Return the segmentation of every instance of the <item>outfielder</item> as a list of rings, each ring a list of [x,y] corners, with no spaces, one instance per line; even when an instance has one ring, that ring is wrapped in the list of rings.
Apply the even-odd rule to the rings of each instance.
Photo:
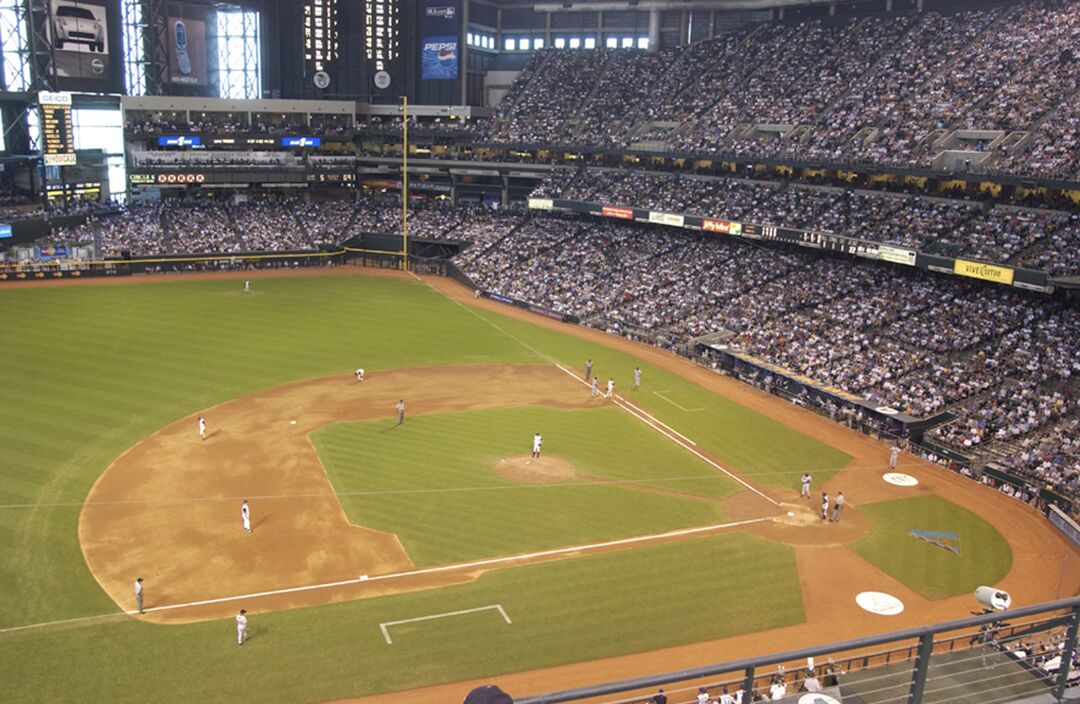
[[[245,609],[241,609],[236,617],[237,639],[237,645],[241,647],[248,638],[248,622]]]
[[[402,398],[396,405],[397,419],[397,425],[402,425],[404,420],[405,414],[405,404]]]
[[[250,292],[250,281],[248,280],[244,280],[243,288],[243,292],[248,293],[246,292]]]
[[[801,486],[800,497],[804,497],[809,498],[810,494],[811,483],[812,479],[810,473],[803,473],[801,480]]]
[[[242,502],[241,513],[243,527],[246,532],[252,532],[250,517],[250,510],[246,499]]]
[[[358,368],[355,372],[356,382],[363,382],[365,377],[365,370],[362,368]]]
[[[634,372],[634,385],[633,390],[639,390],[640,388],[641,375],[641,371],[639,367],[635,367]]]
[[[206,420],[202,417],[198,417],[198,428],[200,439],[204,441],[206,438]]]
[[[538,431],[534,436],[533,440],[532,453],[532,458],[539,458],[541,453],[542,436]]]

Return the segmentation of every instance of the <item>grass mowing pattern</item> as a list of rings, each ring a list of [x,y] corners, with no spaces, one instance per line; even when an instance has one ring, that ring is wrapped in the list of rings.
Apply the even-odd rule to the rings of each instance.
[[[850,546],[856,553],[924,597],[933,599],[971,593],[980,585],[993,585],[1008,573],[1012,560],[1011,550],[1004,538],[993,526],[972,512],[937,496],[927,495],[861,506],[860,511],[869,519],[870,529],[866,537]],[[959,536],[960,555],[908,535],[911,529],[956,532]]]
[[[544,454],[572,461],[578,474],[617,479],[655,479],[649,485],[675,491],[690,491],[712,499],[725,498],[742,487],[616,408],[568,411],[535,406],[418,416],[386,433],[387,421],[338,423],[316,432],[313,439],[337,492],[373,492],[369,495],[340,497],[351,522],[397,534],[417,565],[434,565],[725,522],[717,503],[643,489],[570,480],[555,484],[529,485],[502,478],[492,468],[500,458],[529,454],[533,432],[538,428],[544,435]],[[432,493],[387,493],[427,490]]]
[[[0,658],[5,664],[5,699],[11,701],[203,702],[251,699],[271,703],[319,702],[348,696],[403,689],[678,645],[800,623],[804,617],[792,549],[749,535],[733,533],[495,571],[470,584],[360,601],[251,616],[252,641],[237,649],[232,623],[214,622],[182,626],[156,626],[130,621],[64,628],[50,634],[23,633],[0,637]],[[507,626],[494,611],[392,627],[393,646],[385,645],[378,623],[480,607],[501,603],[514,623]],[[754,579],[746,579],[747,565],[754,565]]]

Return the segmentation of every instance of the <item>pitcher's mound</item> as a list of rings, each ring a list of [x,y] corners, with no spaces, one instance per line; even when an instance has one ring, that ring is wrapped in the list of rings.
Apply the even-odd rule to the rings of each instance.
[[[558,457],[543,456],[535,459],[530,456],[520,456],[498,460],[494,468],[496,473],[505,478],[526,483],[552,483],[571,478],[575,475],[573,465],[569,462]]]

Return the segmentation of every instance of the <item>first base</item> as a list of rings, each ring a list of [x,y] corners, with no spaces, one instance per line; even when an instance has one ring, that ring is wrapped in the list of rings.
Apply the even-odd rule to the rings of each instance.
[[[368,575],[360,575],[359,577],[359,581],[367,581],[368,579]]]
[[[297,424],[296,423],[296,420],[290,420],[290,424],[293,425]]]

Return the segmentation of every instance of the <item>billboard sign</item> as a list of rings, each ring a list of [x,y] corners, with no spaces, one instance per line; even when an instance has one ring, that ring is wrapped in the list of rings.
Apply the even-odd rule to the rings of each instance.
[[[97,81],[112,81],[115,73],[109,50],[109,11],[105,0],[51,0],[52,17],[49,28],[54,48],[56,73],[59,78],[86,79]]]
[[[182,147],[201,146],[201,136],[196,136],[174,135],[176,136],[159,136],[157,144],[162,147]]]
[[[0,239],[12,238],[13,234],[12,226],[9,224],[0,224]]]
[[[281,138],[281,145],[285,147],[297,148],[312,147],[316,148],[321,146],[321,138],[317,137],[303,136],[287,136]]]
[[[987,281],[1009,285],[1013,283],[1014,272],[1012,268],[978,262],[955,259],[953,273],[958,275]]]
[[[458,78],[458,36],[433,36],[425,38],[422,44],[421,61],[421,76],[423,80],[453,80]]]
[[[169,81],[172,83],[203,86],[208,85],[207,65],[206,30],[205,22],[188,18],[168,17],[168,49]]]

